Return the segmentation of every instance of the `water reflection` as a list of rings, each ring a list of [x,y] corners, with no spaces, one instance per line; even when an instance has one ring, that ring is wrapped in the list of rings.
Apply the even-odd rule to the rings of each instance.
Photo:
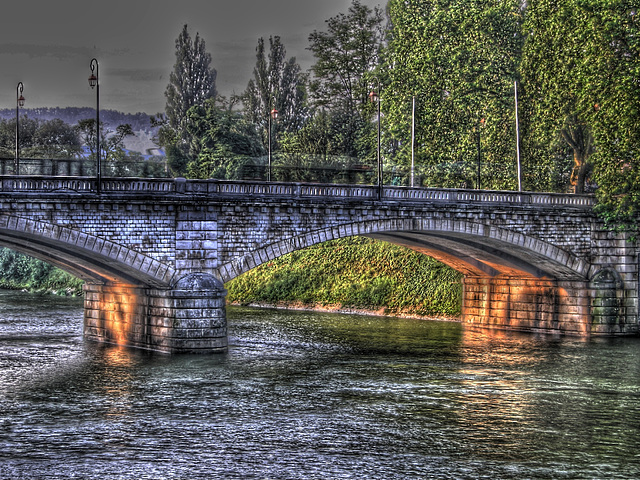
[[[48,304],[45,311],[22,300],[12,303],[0,293],[0,301],[10,305],[0,312],[0,478],[292,478],[631,478],[639,476],[637,447],[640,407],[640,343],[637,339],[587,340],[466,330],[456,323],[229,308],[230,353],[213,356],[171,356],[82,342],[82,304]]]

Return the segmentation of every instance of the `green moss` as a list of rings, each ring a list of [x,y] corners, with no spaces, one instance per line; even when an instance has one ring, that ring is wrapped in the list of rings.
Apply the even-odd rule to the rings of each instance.
[[[360,236],[328,242],[295,252],[258,267],[226,284],[229,301],[245,304],[256,303],[301,303],[311,305],[339,305],[346,308],[378,310],[382,308],[389,314],[443,315],[454,316],[460,314],[461,275],[438,261],[409,249]]]

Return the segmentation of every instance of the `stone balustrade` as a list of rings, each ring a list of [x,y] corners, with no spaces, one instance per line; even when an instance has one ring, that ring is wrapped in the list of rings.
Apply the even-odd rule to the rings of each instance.
[[[287,183],[272,183],[240,181],[168,179],[113,178],[102,179],[102,193],[158,193],[212,196],[238,196],[253,197],[260,196],[297,198],[306,197],[322,197],[348,199],[378,200],[378,186]],[[551,193],[500,191],[489,191],[460,189],[417,188],[385,186],[382,190],[382,200],[393,201],[439,202],[476,204],[481,203],[524,204],[552,206],[563,206],[575,208],[592,208],[596,199],[590,195],[571,195]],[[0,178],[0,192],[40,193],[65,191],[80,193],[93,193],[96,189],[96,179],[86,177],[43,177],[5,176]]]

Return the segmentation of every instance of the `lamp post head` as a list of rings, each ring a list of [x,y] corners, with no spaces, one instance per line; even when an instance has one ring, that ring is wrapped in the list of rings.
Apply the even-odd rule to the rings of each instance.
[[[19,107],[23,107],[25,103],[25,99],[23,95],[22,96],[23,90],[23,83],[19,82],[17,86],[17,106]]]
[[[90,63],[91,75],[88,80],[89,84],[92,89],[98,85],[98,63],[97,59],[93,58]]]
[[[275,120],[279,117],[278,116],[279,112],[275,108],[271,110],[270,114],[272,119]]]
[[[368,96],[371,103],[376,103],[379,101],[379,97],[378,93],[372,90],[369,94]]]

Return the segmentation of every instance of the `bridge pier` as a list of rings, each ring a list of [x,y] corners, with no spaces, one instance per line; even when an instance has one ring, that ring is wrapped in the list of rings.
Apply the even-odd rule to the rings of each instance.
[[[584,335],[590,333],[591,313],[590,299],[586,281],[563,281],[525,277],[525,278],[499,277],[466,277],[463,282],[462,322],[470,325],[522,331]]]
[[[637,318],[628,312],[626,306],[630,304],[634,305],[637,300],[629,289],[624,289],[620,277],[611,267],[602,271],[589,282],[530,278],[494,277],[466,277],[463,281],[462,323],[476,326],[533,332],[554,333],[577,335],[625,335],[638,333],[638,325]]]
[[[205,274],[191,274],[179,281],[175,288],[166,290],[116,284],[85,284],[84,335],[88,340],[153,350],[168,353],[220,353],[228,351],[225,302],[226,292],[219,281]]]

